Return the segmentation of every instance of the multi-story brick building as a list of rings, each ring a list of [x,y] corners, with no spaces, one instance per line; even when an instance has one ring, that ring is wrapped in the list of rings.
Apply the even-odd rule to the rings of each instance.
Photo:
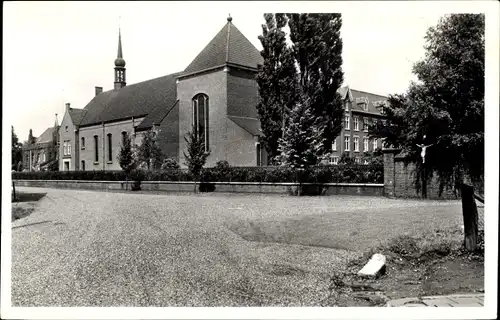
[[[371,152],[383,147],[381,139],[369,139],[368,126],[376,119],[383,119],[383,108],[387,101],[387,97],[352,89],[348,87],[342,87],[338,90],[344,102],[345,108],[343,127],[340,134],[332,145],[332,151],[329,160],[329,164],[337,164],[342,154],[346,152],[358,163],[363,163],[363,156],[364,152]]]
[[[185,137],[194,125],[204,133],[207,149],[211,150],[206,166],[214,166],[218,160],[226,160],[232,166],[256,166],[268,163],[266,153],[259,143],[261,132],[256,107],[258,100],[258,87],[255,78],[259,64],[264,63],[260,53],[234,25],[230,16],[223,28],[194,59],[184,71],[127,86],[125,63],[122,52],[121,33],[118,39],[118,52],[114,69],[114,89],[103,92],[103,87],[95,87],[95,97],[82,109],[67,108],[60,129],[60,170],[120,170],[117,158],[124,135],[131,136],[133,144],[140,145],[145,130],[154,130],[159,144],[166,157],[176,159],[181,166],[185,166],[183,152],[186,148]],[[370,96],[368,112],[353,106],[354,91],[347,88],[340,91],[350,104],[349,115],[364,114],[378,116],[373,106],[374,96]],[[345,129],[340,139],[347,136]],[[350,146],[355,136],[350,136]],[[339,141],[339,150],[344,150]]]

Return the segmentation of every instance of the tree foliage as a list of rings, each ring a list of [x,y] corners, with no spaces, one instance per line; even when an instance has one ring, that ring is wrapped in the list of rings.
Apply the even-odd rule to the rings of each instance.
[[[179,169],[180,167],[176,159],[170,158],[166,158],[168,159],[165,159],[161,167],[162,170],[169,169]]]
[[[139,162],[143,164],[146,168],[148,170],[160,168],[163,161],[164,157],[163,153],[157,142],[156,134],[153,130],[149,130],[144,132],[142,142],[137,148],[137,158]]]
[[[340,158],[338,163],[340,164],[347,165],[351,165],[355,164],[355,160],[350,154],[348,151],[344,151],[346,152],[343,152]]]
[[[259,71],[256,79],[259,87],[259,101],[257,108],[263,134],[262,142],[271,160],[275,159],[278,153],[278,140],[283,136],[285,120],[289,112],[293,108],[296,98],[297,73],[291,49],[286,42],[286,34],[283,29],[286,25],[287,21],[285,13],[279,13],[275,14],[267,13],[263,15],[267,23],[262,26],[262,34],[259,38],[263,48],[261,52],[264,62],[262,66],[259,66]]]
[[[343,82],[342,59],[342,52],[343,44],[340,35],[340,31],[342,24],[341,13],[294,13],[287,14],[290,31],[291,47],[298,70],[299,86],[300,93],[308,103],[313,115],[325,128],[323,133],[324,143],[321,152],[326,153],[330,152],[331,144],[341,131],[344,111],[338,90]]]
[[[294,168],[306,168],[318,164],[321,160],[323,146],[325,138],[323,137],[325,126],[323,122],[314,116],[308,102],[304,100],[304,103],[299,103],[294,107],[288,120],[283,138],[279,139],[279,164]]]
[[[12,161],[12,168],[15,170],[19,170],[19,162],[22,162],[22,145],[19,141],[18,137],[15,132],[13,126],[11,126],[12,136],[12,142],[11,146],[12,154],[11,153]]]
[[[121,168],[128,174],[134,169],[136,165],[132,148],[131,140],[129,135],[128,134],[123,137],[123,143],[121,146],[117,159],[119,163]]]
[[[318,126],[324,127],[322,147],[318,150],[318,156],[329,152],[331,144],[341,131],[343,112],[342,102],[337,92],[343,81],[342,62],[342,41],[340,37],[340,30],[342,23],[340,14],[319,13],[315,14],[265,14],[266,24],[262,26],[263,34],[259,38],[263,46],[261,54],[264,59],[264,65],[260,67],[257,79],[259,89],[260,101],[257,107],[264,137],[262,139],[271,159],[285,159],[275,156],[280,154],[277,148],[279,144],[280,138],[285,138],[284,125],[291,116],[290,111],[300,105],[299,109],[309,108],[312,116],[316,118]],[[287,45],[284,27],[289,25],[291,45]]]
[[[484,14],[451,14],[441,19],[436,27],[431,27],[426,34],[425,58],[414,65],[413,71],[417,76],[418,82],[412,83],[405,94],[391,96],[384,110],[388,121],[386,127],[379,120],[370,130],[372,136],[386,138],[387,143],[403,149],[410,159],[416,160],[419,172],[421,170],[420,149],[417,144],[433,145],[427,149],[426,160],[428,178],[436,172],[440,182],[441,190],[446,186],[451,187],[464,183],[469,184],[483,175],[484,169],[484,54],[485,47],[484,38]],[[418,185],[421,174],[416,175]]]
[[[199,132],[194,126],[191,131],[186,134],[188,135],[184,138],[187,144],[187,154],[184,150],[185,164],[187,165],[190,172],[195,178],[195,179],[199,179],[200,175],[202,169],[205,164],[210,152],[205,150],[205,141],[203,131]]]

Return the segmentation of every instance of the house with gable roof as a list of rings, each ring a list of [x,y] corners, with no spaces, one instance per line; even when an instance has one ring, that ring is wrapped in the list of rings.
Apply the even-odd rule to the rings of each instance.
[[[182,167],[186,167],[183,152],[187,147],[184,138],[193,125],[204,134],[206,147],[210,152],[206,166],[214,166],[218,160],[226,160],[231,166],[258,166],[267,164],[267,154],[260,145],[258,137],[262,135],[256,107],[258,103],[258,86],[255,79],[259,64],[264,63],[259,50],[242,34],[228,17],[226,24],[183,71],[130,85],[126,83],[126,64],[123,56],[121,31],[118,36],[118,52],[114,68],[114,88],[105,92],[101,87],[95,87],[95,97],[82,109],[71,108],[67,105],[60,132],[60,170],[121,170],[117,158],[125,136],[130,136],[134,145],[140,145],[144,131],[154,130],[159,145],[166,157],[176,159]],[[354,103],[358,93],[346,87],[339,90],[349,109],[349,123],[356,112],[363,113]],[[346,149],[341,142],[336,141],[338,153],[351,148],[352,134]],[[340,139],[347,137],[344,129]],[[367,112],[375,112],[371,106]]]
[[[332,151],[328,163],[331,164],[337,164],[341,156],[344,152],[348,153],[350,157],[354,158],[356,163],[363,164],[363,152],[372,152],[383,147],[383,142],[379,139],[369,137],[368,127],[376,119],[384,119],[383,108],[387,102],[387,97],[362,91],[351,89],[347,86],[339,88],[339,93],[344,101],[345,108],[344,115],[343,127],[340,134],[335,140],[332,145]]]
[[[49,169],[53,163],[58,161],[58,148],[59,126],[56,119],[54,126],[48,128],[38,137],[34,137],[31,142],[29,137],[27,142],[22,145],[22,158],[24,171],[44,171]]]

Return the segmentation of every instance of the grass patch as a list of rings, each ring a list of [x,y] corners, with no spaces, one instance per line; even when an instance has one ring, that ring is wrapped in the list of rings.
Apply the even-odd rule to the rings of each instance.
[[[20,219],[30,215],[35,209],[36,202],[40,200],[45,197],[47,193],[32,193],[22,192],[16,191],[15,197],[12,202],[12,221]]]
[[[34,211],[34,206],[32,205],[27,204],[23,205],[13,205],[12,208],[12,221],[14,221],[25,217],[29,215]]]
[[[484,289],[484,231],[479,231],[479,248],[477,252],[471,253],[465,250],[463,244],[463,233],[461,229],[452,228],[410,236],[406,235],[401,235],[373,249],[369,250],[359,257],[350,261],[347,266],[346,270],[332,276],[330,283],[330,289],[332,295],[343,296],[344,306],[351,306],[358,305],[360,299],[368,301],[372,306],[383,305],[389,299],[393,299],[434,295],[476,292]],[[383,253],[386,257],[386,274],[377,279],[363,279],[357,276],[357,272],[363,267],[374,253]],[[358,291],[368,291],[372,294],[359,294]]]
[[[34,202],[38,201],[44,197],[45,197],[47,193],[29,193],[16,191],[16,196],[14,200],[11,202]]]

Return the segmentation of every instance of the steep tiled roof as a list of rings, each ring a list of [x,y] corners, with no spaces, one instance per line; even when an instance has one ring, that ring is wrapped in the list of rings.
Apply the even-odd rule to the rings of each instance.
[[[233,25],[229,20],[227,23],[219,32],[197,56],[184,71],[184,75],[227,64],[231,64],[256,69],[258,64],[263,64],[263,59],[260,53],[250,41]]]
[[[376,102],[380,102],[387,101],[387,97],[380,95],[370,93],[357,90],[351,89],[351,92],[354,100],[352,104],[352,110],[355,111],[359,111],[366,112],[374,114],[381,114],[380,110],[376,107],[374,103]],[[356,104],[356,99],[367,99],[368,101],[368,107],[367,111],[364,110],[361,105]]]
[[[352,96],[350,94],[350,90],[348,86],[343,86],[345,87],[340,87],[337,91],[343,100],[349,99],[350,101],[352,98]]]
[[[69,114],[72,120],[73,124],[78,125],[79,125],[82,119],[86,112],[86,110],[82,109],[70,108],[69,110]]]
[[[91,100],[84,109],[86,112],[80,124],[82,126],[121,119],[133,117],[145,116],[155,110],[163,108],[166,110],[174,104],[176,100],[176,78],[180,73],[175,73],[169,75],[146,81],[130,85],[117,90],[112,90],[100,93]]]
[[[149,128],[153,126],[153,124],[160,124],[163,120],[170,112],[179,102],[179,100],[176,100],[174,104],[170,107],[166,108],[163,106],[157,108],[148,114],[144,119],[137,127],[140,130]]]
[[[53,136],[54,130],[56,130],[59,128],[57,127],[49,127],[36,139],[36,143],[40,143],[51,142],[53,141]]]
[[[228,118],[232,120],[234,122],[239,126],[254,136],[258,136],[263,135],[261,129],[260,122],[258,119],[245,117],[232,116],[228,116]]]

